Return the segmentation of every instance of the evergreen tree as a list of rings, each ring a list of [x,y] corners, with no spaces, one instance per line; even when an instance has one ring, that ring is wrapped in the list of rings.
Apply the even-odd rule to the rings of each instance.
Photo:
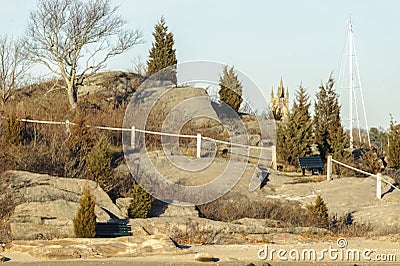
[[[304,88],[301,85],[296,93],[296,97],[292,109],[289,113],[287,121],[286,121],[277,125],[277,154],[279,162],[287,165],[298,166],[297,157],[309,156],[313,152],[311,151],[312,137],[312,125],[311,116],[309,111],[310,105],[309,96]]]
[[[277,161],[279,164],[286,165],[292,165],[293,159],[293,152],[292,154],[293,147],[293,143],[290,138],[290,134],[288,132],[288,124],[285,122],[280,121],[276,121],[276,135],[277,139],[276,146],[276,151]]]
[[[3,125],[3,130],[1,140],[4,144],[11,145],[18,145],[22,143],[23,141],[22,129],[20,121],[19,122],[15,116],[9,116],[5,121]]]
[[[349,158],[349,153],[345,151],[347,141],[347,137],[341,123],[340,112],[339,95],[333,90],[334,82],[332,75],[324,86],[322,83],[317,94],[317,100],[315,104],[314,127],[314,138],[322,159],[326,161],[327,156],[331,155],[336,159],[348,162]]]
[[[234,67],[231,67],[228,71],[228,66],[224,66],[223,73],[219,78],[220,86],[219,94],[220,100],[231,106],[237,113],[243,100],[242,97],[242,90],[243,86],[239,80],[237,75],[234,71]]]
[[[147,218],[148,215],[150,211],[154,198],[143,189],[139,184],[135,184],[134,186],[131,204],[128,208],[128,214],[129,218]]]
[[[87,179],[92,180],[98,183],[102,189],[108,192],[113,186],[112,182],[112,178],[111,155],[110,144],[106,137],[101,137],[96,143],[89,154],[86,159],[87,163],[86,175]]]
[[[400,124],[398,124],[393,121],[393,117],[391,117],[390,125],[388,153],[389,165],[387,166],[394,168],[400,168]]]
[[[95,236],[96,218],[95,213],[95,199],[88,186],[86,186],[83,191],[82,196],[80,200],[80,205],[77,214],[73,220],[74,230],[76,237],[81,238],[89,238]]]
[[[149,59],[147,62],[147,75],[150,76],[157,73],[157,80],[163,80],[170,81],[174,84],[178,83],[177,82],[176,73],[176,66],[177,62],[176,55],[176,51],[173,47],[175,42],[174,41],[173,33],[168,31],[164,17],[161,17],[160,21],[155,25],[153,34],[154,38],[154,42],[152,43],[152,47],[149,52]]]
[[[318,225],[316,226],[321,227],[325,228],[328,227],[329,219],[328,213],[328,209],[324,201],[320,195],[318,195],[317,198],[314,203],[306,206],[308,212],[308,216],[310,220],[310,222],[314,225]]]
[[[375,127],[371,127],[369,133],[372,146],[376,147],[377,151],[378,154],[382,154],[383,151],[386,151],[387,144],[388,138],[388,133],[381,127],[377,128]]]

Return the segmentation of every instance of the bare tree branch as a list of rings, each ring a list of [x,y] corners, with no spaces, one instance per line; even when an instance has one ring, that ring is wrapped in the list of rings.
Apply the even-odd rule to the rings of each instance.
[[[123,29],[125,22],[117,13],[119,7],[113,7],[110,0],[39,0],[37,10],[31,13],[27,34],[30,39],[26,49],[32,62],[43,64],[52,72],[62,77],[65,83],[71,108],[75,108],[77,101],[77,90],[82,83],[85,75],[94,73],[105,67],[107,60],[132,48],[137,44],[142,43],[142,35],[140,31],[127,31]]]
[[[6,101],[8,101],[14,90],[20,86],[26,72],[29,67],[24,59],[22,51],[22,40],[12,41],[5,36],[0,38],[0,82],[1,98],[2,108],[4,109]]]

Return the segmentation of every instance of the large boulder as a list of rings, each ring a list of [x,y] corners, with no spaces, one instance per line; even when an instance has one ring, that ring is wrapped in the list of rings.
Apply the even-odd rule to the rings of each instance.
[[[195,206],[191,205],[188,203],[186,204],[168,200],[162,201],[157,199],[153,203],[149,213],[150,218],[151,217],[199,217],[199,213]]]
[[[18,171],[7,171],[1,177],[0,191],[10,191],[13,193],[16,205],[14,211],[9,220],[10,226],[14,239],[29,239],[63,237],[74,237],[73,226],[73,219],[77,212],[79,205],[79,201],[85,186],[89,186],[94,194],[96,203],[95,210],[96,217],[98,222],[103,222],[118,218],[119,219],[126,218],[103,190],[94,181],[79,179],[62,178],[43,174],[36,174],[28,172]]]

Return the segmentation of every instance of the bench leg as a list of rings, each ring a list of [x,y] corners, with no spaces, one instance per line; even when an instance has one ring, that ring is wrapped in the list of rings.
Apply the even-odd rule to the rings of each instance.
[[[302,168],[302,175],[305,176],[305,168]]]

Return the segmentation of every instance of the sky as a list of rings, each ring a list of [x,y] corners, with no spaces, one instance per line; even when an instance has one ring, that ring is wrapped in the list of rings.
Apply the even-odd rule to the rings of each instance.
[[[144,37],[144,44],[139,45],[124,55],[112,59],[107,66],[110,70],[127,70],[133,68],[135,58],[139,57],[145,62],[151,45],[153,28],[161,16],[165,17],[168,27],[174,33],[178,63],[199,60],[213,61],[232,66],[248,76],[264,94],[268,101],[272,86],[276,90],[282,76],[284,87],[288,86],[292,102],[294,94],[300,83],[307,89],[313,102],[320,83],[325,83],[333,70],[334,78],[338,78],[346,41],[349,20],[351,16],[368,123],[369,126],[389,128],[390,114],[398,121],[400,120],[400,88],[398,80],[400,76],[400,20],[398,14],[400,10],[400,0],[283,0],[275,1],[204,0],[200,1],[188,0],[157,0],[147,1],[125,0],[111,0],[113,4],[120,6],[119,12],[127,23],[126,27],[132,29],[140,29]],[[30,0],[0,0],[0,35],[23,36],[30,12],[35,9],[36,1]],[[341,102],[344,114],[348,109],[347,99]],[[348,93],[337,86],[338,92],[344,96]]]

